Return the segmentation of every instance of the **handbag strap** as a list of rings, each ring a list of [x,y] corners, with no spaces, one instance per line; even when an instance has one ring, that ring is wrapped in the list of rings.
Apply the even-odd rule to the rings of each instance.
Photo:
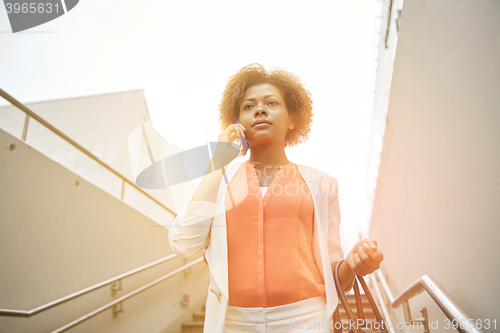
[[[386,327],[383,323],[383,319],[381,315],[370,291],[366,283],[363,278],[364,277],[358,276],[357,275],[358,280],[360,283],[368,300],[373,311],[377,322],[380,324],[380,331],[384,333],[387,333],[388,331]]]
[[[350,307],[347,300],[343,290],[342,290],[340,282],[339,277],[338,271],[341,264],[344,260],[341,260],[336,263],[333,276],[334,276],[335,284],[338,298],[339,298],[345,310],[347,316],[350,321],[350,322],[357,323],[357,319]],[[363,331],[356,327],[354,331],[357,333],[363,333],[361,332]]]
[[[357,280],[355,279],[353,286],[356,304],[357,313],[358,319],[364,320],[363,321],[363,323],[365,323],[365,319],[362,302],[361,297],[361,295],[359,291],[359,288]]]
[[[334,327],[334,333],[342,333],[341,321],[340,316],[339,307],[337,306],[336,310],[335,310],[333,315]]]
[[[361,300],[359,290],[356,279],[358,280],[361,285],[363,289],[376,318],[376,320],[379,324],[380,330],[383,333],[389,333],[385,325],[384,325],[382,317],[370,292],[362,276],[356,275],[355,278],[354,285],[355,285],[354,289],[356,300],[356,304],[358,308],[358,315],[359,313],[363,314],[363,310],[359,311],[358,300]],[[357,319],[350,307],[347,300],[345,295],[341,287],[338,271],[341,264],[344,260],[341,260],[336,263],[334,270],[334,279],[338,297],[341,302],[350,321],[357,323]],[[361,329],[357,328],[354,331],[358,333],[364,332]]]

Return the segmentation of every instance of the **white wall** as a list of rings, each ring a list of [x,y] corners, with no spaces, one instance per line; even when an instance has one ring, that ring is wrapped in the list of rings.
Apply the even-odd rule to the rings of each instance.
[[[134,183],[136,176],[151,163],[143,133],[147,134],[155,162],[182,150],[165,141],[152,125],[143,90],[135,90],[114,93],[38,102],[19,101],[42,118]],[[122,198],[122,180],[65,141],[32,118],[29,119],[26,142],[44,154],[117,198]],[[173,219],[173,215],[130,186],[126,183],[123,200],[127,203],[159,224],[168,226]],[[179,202],[185,202],[190,194],[196,189],[191,181],[176,187],[174,192],[156,189],[143,189],[149,194],[175,213],[180,205]],[[14,106],[0,107],[0,128],[21,139],[26,114]],[[144,133],[140,126],[144,126]]]
[[[387,112],[391,87],[394,64],[402,18],[403,6],[403,0],[387,0],[379,2],[379,9],[380,21],[377,60],[376,83],[371,129],[369,156],[368,161],[367,184],[367,201],[370,213],[373,207],[374,195],[377,183],[378,171],[383,145],[383,140],[387,119]]]
[[[389,281],[394,294],[398,293],[424,274],[432,275],[474,319],[496,319],[500,325],[500,310],[498,277],[500,273],[500,248],[497,243],[500,232],[500,106],[500,1],[455,1],[405,0],[395,62],[382,155],[371,223],[370,236],[378,241],[380,247],[385,254],[382,270],[389,275]],[[445,319],[428,296],[420,295],[410,302],[414,318],[419,316],[422,305],[428,307],[431,321]],[[431,332],[445,332],[442,320],[440,328]],[[398,320],[404,320],[400,310]]]

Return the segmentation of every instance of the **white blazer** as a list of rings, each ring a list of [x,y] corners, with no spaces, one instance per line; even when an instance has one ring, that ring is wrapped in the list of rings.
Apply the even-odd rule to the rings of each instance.
[[[222,178],[215,203],[200,201],[188,201],[181,212],[177,215],[169,232],[169,242],[175,253],[182,257],[188,258],[200,256],[206,248],[205,257],[209,265],[210,277],[210,282],[206,304],[206,310],[204,332],[211,333],[223,333],[226,313],[228,304],[228,272],[225,197],[228,185],[238,170],[242,163],[229,164],[226,171],[227,181]],[[312,167],[296,164],[301,175],[308,187],[312,195],[314,204],[314,227],[313,250],[316,263],[324,279],[327,303],[326,310],[326,318],[330,318],[338,305],[338,299],[333,278],[331,264],[344,258],[339,233],[340,215],[338,197],[338,186],[336,178]]]

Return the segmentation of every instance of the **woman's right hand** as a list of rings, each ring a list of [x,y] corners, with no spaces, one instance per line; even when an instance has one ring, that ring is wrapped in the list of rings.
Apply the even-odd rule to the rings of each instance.
[[[231,143],[235,141],[236,138],[241,138],[245,139],[245,133],[244,133],[246,129],[243,125],[239,124],[231,124],[219,135],[218,140],[220,142],[227,142]],[[242,149],[240,149],[240,154],[236,157],[245,156],[247,151],[245,151]]]
[[[227,157],[228,153],[227,145],[220,145],[224,147],[218,153],[217,148],[212,157],[212,161],[208,167],[207,172],[198,186],[191,199],[191,201],[204,201],[214,203],[216,202],[218,191],[224,172],[225,162],[217,161],[218,156],[224,161],[228,161]],[[246,138],[244,133],[245,129],[241,124],[233,124],[229,126],[219,135],[218,142],[232,143],[239,136]],[[237,157],[244,156],[247,152],[242,150],[241,148]],[[233,152],[229,151],[230,155],[229,161],[232,160]],[[222,170],[222,172],[214,172],[214,171]],[[224,167],[221,167],[224,162]]]

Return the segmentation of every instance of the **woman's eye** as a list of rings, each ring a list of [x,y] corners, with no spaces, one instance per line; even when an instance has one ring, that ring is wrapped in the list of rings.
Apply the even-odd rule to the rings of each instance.
[[[245,109],[248,109],[252,107],[252,105],[251,104],[247,104],[246,106],[245,104]]]
[[[273,100],[271,100],[271,102],[270,100],[268,104],[273,105],[271,106],[277,105],[277,102]]]

